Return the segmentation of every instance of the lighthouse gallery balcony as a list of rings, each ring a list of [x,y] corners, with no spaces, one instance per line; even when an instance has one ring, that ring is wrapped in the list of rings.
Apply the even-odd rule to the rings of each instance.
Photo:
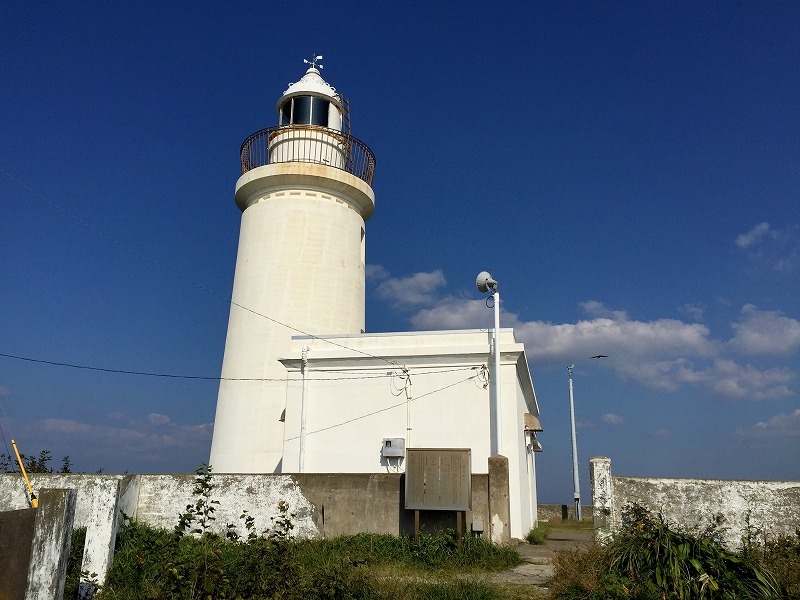
[[[335,129],[312,125],[298,126],[270,126],[252,134],[242,143],[240,154],[243,174],[257,167],[280,162],[301,162],[321,164],[344,170],[371,185],[375,170],[375,157],[368,146],[356,138]]]

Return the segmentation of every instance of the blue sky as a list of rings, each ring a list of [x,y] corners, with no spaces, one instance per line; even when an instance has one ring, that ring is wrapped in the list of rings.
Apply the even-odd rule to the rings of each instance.
[[[222,360],[240,217],[233,199],[240,143],[252,132],[276,123],[275,100],[304,73],[303,58],[323,53],[324,77],[351,100],[353,134],[368,144],[377,156],[376,212],[367,225],[367,329],[372,332],[492,326],[492,314],[474,288],[475,275],[488,269],[499,282],[503,301],[502,326],[513,326],[526,346],[541,411],[543,453],[538,456],[540,500],[570,503],[572,488],[566,365],[573,364],[583,496],[588,498],[588,460],[593,455],[609,456],[618,475],[800,480],[800,209],[800,4],[792,2],[459,3],[301,3],[4,3],[0,8],[0,199],[0,353],[42,360],[138,372],[216,377]],[[29,454],[48,447],[57,458],[67,453],[81,471],[190,472],[208,456],[217,389],[216,381],[113,374],[0,358],[0,425]]]

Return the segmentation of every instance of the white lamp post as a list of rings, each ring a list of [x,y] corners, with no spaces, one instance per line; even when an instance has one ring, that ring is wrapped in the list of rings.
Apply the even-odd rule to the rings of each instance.
[[[580,493],[576,433],[574,410],[574,401],[572,373],[573,365],[567,367],[568,372],[571,427],[572,448],[573,470],[574,497],[575,507],[575,514],[576,520],[581,521],[581,512]]]
[[[492,346],[494,363],[493,384],[493,392],[491,414],[494,420],[491,443],[491,455],[501,454],[501,404],[500,371],[499,324],[500,298],[497,282],[493,279],[489,273],[484,271],[477,276],[476,282],[477,290],[483,293],[491,291],[494,304],[494,327],[492,339]]]

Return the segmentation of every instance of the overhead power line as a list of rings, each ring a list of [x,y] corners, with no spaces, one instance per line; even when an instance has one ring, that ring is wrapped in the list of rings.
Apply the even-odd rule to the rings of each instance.
[[[0,357],[35,363],[76,369],[118,374],[179,379],[221,381],[285,381],[285,378],[237,378],[214,376],[207,376],[161,373],[108,368],[39,359],[4,353],[0,353]],[[310,381],[337,381],[357,379],[385,378],[395,376],[393,372],[372,375],[354,374],[348,377],[337,377],[309,378]],[[444,369],[419,373],[423,375],[436,374],[473,369],[475,367],[459,367],[450,369]],[[352,371],[323,371],[331,373],[347,373]]]
[[[393,409],[406,405],[406,400],[380,409],[328,426],[315,430],[306,432],[306,436],[337,428]],[[410,400],[412,402],[416,402],[421,399],[438,393],[465,382],[478,378],[477,374],[458,381],[428,392]],[[300,435],[285,439],[288,441],[292,441],[300,438]]]
[[[347,346],[324,337],[320,337],[280,321],[234,301],[182,275],[173,271],[114,238],[82,217],[71,212],[45,196],[1,167],[0,172],[19,185],[67,216],[80,223],[109,242],[153,267],[158,269],[211,296],[220,300],[229,305],[234,306],[305,336],[325,342],[334,346],[386,362],[396,368],[401,368],[398,364],[384,357],[376,356],[365,351]],[[181,377],[185,378],[206,379],[202,377]]]

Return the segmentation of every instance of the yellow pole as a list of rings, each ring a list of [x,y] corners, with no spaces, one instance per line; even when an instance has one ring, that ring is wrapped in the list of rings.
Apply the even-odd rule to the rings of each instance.
[[[38,508],[38,500],[32,489],[30,482],[22,461],[18,450],[14,440],[12,438],[11,442],[13,447],[15,451],[16,457],[27,486],[30,496],[30,501],[32,508]]]

